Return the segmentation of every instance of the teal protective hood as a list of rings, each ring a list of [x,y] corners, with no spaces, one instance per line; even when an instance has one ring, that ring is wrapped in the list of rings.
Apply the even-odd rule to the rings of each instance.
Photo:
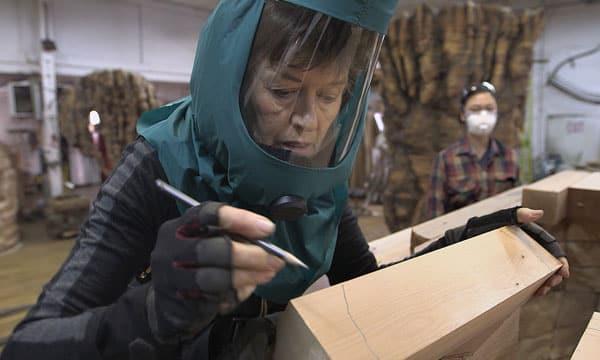
[[[268,284],[257,288],[256,293],[269,300],[282,303],[302,294],[315,280],[329,270],[337,238],[337,230],[347,197],[347,184],[362,135],[363,118],[352,141],[350,150],[337,166],[326,168],[305,168],[282,161],[267,153],[254,142],[244,124],[239,105],[239,96],[256,28],[265,2],[257,0],[221,1],[207,21],[198,43],[190,86],[191,96],[180,101],[144,114],[138,123],[138,131],[157,151],[159,159],[171,184],[200,201],[212,200],[219,201],[262,214],[270,218],[269,205],[283,195],[300,196],[306,200],[308,213],[297,221],[276,221],[276,231],[268,240],[294,254],[309,266],[310,270],[287,266]],[[290,1],[317,10],[322,3],[324,12],[333,15],[334,10],[344,20],[356,19],[358,25],[384,30],[395,1],[344,1]],[[342,110],[338,116],[342,124],[346,117],[355,116]],[[357,4],[380,4],[360,8]],[[185,211],[185,204],[178,204],[180,211]],[[356,16],[358,10],[364,11],[360,17]]]
[[[288,0],[287,2],[312,9],[359,26],[363,28],[377,32],[381,34],[386,34],[388,25],[395,11],[398,0]]]

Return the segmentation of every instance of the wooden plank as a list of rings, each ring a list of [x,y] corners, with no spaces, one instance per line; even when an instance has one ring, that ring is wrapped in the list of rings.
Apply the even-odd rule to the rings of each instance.
[[[507,318],[483,331],[478,335],[443,358],[445,360],[454,359],[485,360],[492,359],[507,358],[514,359],[516,355],[519,336],[519,331],[520,309],[518,309]]]
[[[438,239],[434,239],[425,242],[415,247],[412,251],[413,253],[417,253],[422,250],[426,248],[426,247]]]
[[[413,227],[411,246],[412,250],[419,245],[429,241],[438,239],[444,235],[445,231],[452,228],[464,225],[470,217],[488,214],[501,209],[513,207],[521,204],[521,199],[522,187],[518,187],[492,197],[443,215]]]
[[[504,321],[498,329],[490,336],[484,342],[475,352],[470,360],[478,360],[499,359],[503,358],[510,359],[514,359],[518,351],[519,331],[520,309],[518,309]]]
[[[376,257],[378,264],[387,264],[392,262],[401,260],[410,255],[410,245],[412,230],[411,228],[407,228],[369,243],[370,250]]]
[[[435,252],[293,300],[278,321],[278,335],[275,357],[281,359],[331,358],[336,359],[366,359],[370,358],[393,359],[405,358],[416,359],[441,358],[487,329],[507,318],[529,299],[541,284],[560,267],[560,263],[517,227],[505,227],[473,238]]]
[[[585,331],[580,340],[572,356],[571,360],[581,360],[596,359],[600,358],[600,312],[594,312]]]
[[[296,307],[288,305],[284,313],[280,315],[278,319],[276,347],[274,359],[308,359],[315,360],[328,359],[328,357],[315,335],[312,331],[307,331],[307,325]],[[338,286],[327,288],[339,290]],[[324,292],[324,290],[311,294],[318,294]]]
[[[537,222],[546,226],[556,225],[566,218],[567,214],[567,203],[569,187],[589,175],[589,172],[567,170],[548,177],[527,186],[523,188],[522,202],[523,206],[535,209],[540,209],[544,210],[544,217]]]
[[[584,178],[572,185],[570,187],[568,191],[568,218],[572,221],[590,221],[596,223],[598,216],[598,204],[600,204],[600,172],[595,172]]]

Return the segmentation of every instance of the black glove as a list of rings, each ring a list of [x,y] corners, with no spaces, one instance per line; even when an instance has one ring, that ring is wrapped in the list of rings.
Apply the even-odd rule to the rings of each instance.
[[[555,238],[538,225],[534,223],[522,224],[518,223],[517,211],[521,206],[504,209],[485,215],[478,217],[473,217],[468,220],[466,225],[460,226],[446,231],[443,237],[432,243],[417,253],[405,258],[401,261],[407,260],[445,247],[462,241],[504,226],[514,225],[519,226],[530,236],[550,253],[557,258],[562,257],[566,257],[564,252],[559,245]],[[383,265],[382,267],[390,266],[399,262]]]
[[[536,223],[529,223],[520,225],[521,229],[522,229],[531,237],[543,247],[556,258],[566,257],[564,250],[560,246],[555,237],[553,236]]]
[[[230,237],[221,232],[218,226],[218,209],[224,204],[212,202],[206,202],[198,206],[188,209],[183,216],[166,222],[160,227],[155,248],[151,255],[152,283],[148,292],[146,304],[150,327],[157,340],[163,343],[171,343],[191,338],[207,327],[221,309],[233,309],[238,303],[237,295],[232,283],[232,246]]]
[[[444,236],[448,245],[462,241],[496,229],[505,226],[514,225],[518,225],[517,212],[520,206],[511,208],[504,209],[485,215],[478,217],[473,217],[468,220],[466,225],[447,230]]]
[[[500,210],[490,214],[479,217],[474,217],[469,219],[466,226],[453,229],[446,232],[445,236],[449,243],[458,242],[504,226],[513,225],[517,225],[550,253],[557,258],[562,257],[566,257],[565,253],[559,245],[555,238],[540,226],[535,223],[522,224],[518,222],[517,211],[521,206]]]

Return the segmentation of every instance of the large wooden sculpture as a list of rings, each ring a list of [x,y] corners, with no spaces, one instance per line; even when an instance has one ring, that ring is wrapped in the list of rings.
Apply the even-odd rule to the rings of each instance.
[[[19,231],[17,218],[18,208],[18,194],[17,171],[16,167],[12,159],[8,148],[0,143],[0,253],[7,251],[19,244]]]
[[[384,199],[386,223],[393,232],[420,222],[434,159],[438,152],[461,138],[464,126],[458,121],[461,91],[463,87],[486,80],[494,83],[498,91],[499,120],[495,134],[506,146],[518,146],[520,132],[523,128],[528,79],[532,61],[532,47],[542,28],[542,11],[517,11],[496,5],[467,4],[444,7],[438,11],[422,4],[414,12],[400,14],[391,24],[380,57],[383,73],[381,85],[385,107],[386,135],[390,144],[393,165]]]
[[[101,157],[93,145],[88,130],[88,116],[91,110],[96,110],[101,118],[100,132],[104,137],[109,163],[115,166],[120,158],[124,147],[136,138],[136,123],[142,113],[158,106],[152,84],[139,75],[121,70],[105,70],[92,73],[80,79],[74,88],[67,88],[60,97],[59,106],[59,118],[61,134],[66,138],[70,146],[78,147],[84,155]]]

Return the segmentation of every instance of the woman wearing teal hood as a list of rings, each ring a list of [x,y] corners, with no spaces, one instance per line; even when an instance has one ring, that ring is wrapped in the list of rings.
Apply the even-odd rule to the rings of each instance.
[[[268,358],[275,336],[272,314],[282,310],[289,300],[300,295],[317,279],[325,274],[333,284],[379,269],[347,204],[347,183],[361,137],[369,83],[396,0],[222,0],[208,20],[199,39],[190,87],[191,96],[143,115],[138,124],[139,139],[125,150],[122,160],[102,187],[69,258],[44,290],[36,305],[15,329],[1,359],[137,358],[142,359],[177,358],[203,359]],[[467,226],[452,230],[424,251],[431,251],[498,226],[533,220],[534,212],[517,208],[470,220]],[[291,266],[251,243],[262,238],[298,257],[308,268]],[[174,200],[154,185],[159,178],[202,203],[194,208]],[[556,256],[563,256],[553,241],[545,241]]]

